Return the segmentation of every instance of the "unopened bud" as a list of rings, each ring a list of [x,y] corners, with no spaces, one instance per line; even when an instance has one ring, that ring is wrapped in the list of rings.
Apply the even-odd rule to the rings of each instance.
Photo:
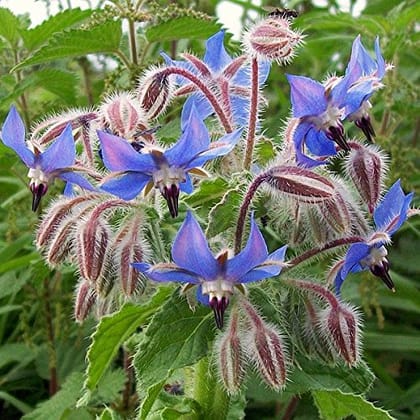
[[[356,142],[350,142],[352,150],[347,159],[346,166],[346,172],[352,180],[363,200],[367,205],[370,213],[372,214],[379,200],[383,182],[383,178],[386,171],[386,159],[376,146],[370,145],[367,146]]]
[[[270,16],[253,26],[245,35],[243,40],[245,48],[249,54],[266,60],[275,61],[280,65],[287,64],[291,61],[295,54],[295,48],[303,42],[304,36],[299,32],[292,30],[290,26],[291,20],[281,16]]]
[[[140,79],[138,83],[137,93],[140,104],[146,115],[146,119],[154,119],[164,113],[172,98],[172,90],[171,76],[166,73],[162,68],[152,68],[145,73]]]
[[[318,209],[321,216],[321,223],[323,223],[325,230],[325,222],[335,233],[342,234],[349,231],[351,227],[351,218],[348,206],[345,200],[339,192],[337,192],[332,199],[326,200],[319,204]]]
[[[82,280],[78,286],[76,293],[74,312],[74,316],[77,322],[81,323],[86,319],[89,314],[92,307],[96,300],[96,294],[94,289],[90,285],[88,281]]]
[[[308,169],[295,166],[277,166],[270,169],[267,173],[267,183],[276,190],[287,197],[293,198],[302,203],[318,203],[332,198],[335,194],[335,188],[333,183],[326,178]]]
[[[219,372],[224,385],[228,393],[233,394],[238,392],[242,383],[244,376],[244,358],[243,349],[241,345],[238,328],[238,315],[237,311],[233,310],[227,327],[223,334],[220,337],[217,343],[217,360]]]

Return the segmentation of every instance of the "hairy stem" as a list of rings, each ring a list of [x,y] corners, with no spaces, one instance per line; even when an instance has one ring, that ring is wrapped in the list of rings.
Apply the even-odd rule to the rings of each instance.
[[[258,118],[258,99],[259,93],[258,72],[258,62],[256,58],[253,58],[251,64],[251,88],[250,109],[249,116],[247,137],[245,154],[244,161],[244,169],[249,170],[251,166],[252,162],[256,131],[256,127]]]

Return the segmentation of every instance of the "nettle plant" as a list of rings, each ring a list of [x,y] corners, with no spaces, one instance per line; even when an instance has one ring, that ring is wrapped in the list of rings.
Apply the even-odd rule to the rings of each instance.
[[[348,274],[368,270],[394,292],[387,255],[392,236],[415,210],[409,208],[413,195],[404,193],[398,180],[386,190],[387,156],[374,142],[375,132],[369,117],[372,96],[382,87],[385,73],[393,67],[383,59],[378,38],[371,56],[357,36],[344,74],[331,76],[322,82],[300,75],[286,75],[291,88],[291,114],[279,138],[267,139],[262,128],[266,101],[262,90],[269,73],[289,64],[305,37],[293,27],[294,13],[277,11],[251,26],[242,37],[243,54],[231,58],[224,46],[224,30],[208,38],[204,58],[185,52],[179,62],[162,53],[164,63],[146,70],[132,91],[115,92],[90,111],[78,109],[48,117],[34,126],[29,136],[16,108],[12,107],[2,127],[2,142],[16,152],[29,170],[34,212],[56,177],[67,182],[63,194],[55,198],[42,214],[34,242],[48,265],[56,270],[68,264],[76,267],[79,279],[75,289],[74,318],[81,323],[91,314],[99,320],[88,356],[86,391],[93,390],[121,344],[132,359],[137,376],[141,418],[170,405],[180,412],[224,418],[229,411],[229,401],[239,401],[254,373],[273,390],[300,393],[316,388],[309,379],[316,371],[344,378],[338,386],[344,392],[364,392],[373,379],[361,356],[362,320],[358,310],[341,298],[341,287]],[[179,139],[172,142],[160,137],[160,124],[174,98],[184,98]],[[268,139],[279,146],[271,160],[262,167],[255,156]],[[310,268],[321,256],[330,258],[330,264],[323,276],[314,276]],[[356,124],[364,139],[346,137],[345,125]],[[279,239],[271,252],[263,235],[269,230]],[[331,162],[342,164],[339,170],[331,171]]]

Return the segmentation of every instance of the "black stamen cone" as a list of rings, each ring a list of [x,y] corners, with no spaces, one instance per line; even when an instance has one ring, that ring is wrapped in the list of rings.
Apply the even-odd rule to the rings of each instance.
[[[329,126],[328,132],[327,134],[330,139],[337,143],[340,148],[348,152],[351,150],[351,149],[346,140],[344,136],[343,131],[340,127],[331,126],[330,128]]]
[[[355,123],[356,126],[361,129],[364,134],[369,142],[372,143],[374,142],[374,138],[376,135],[372,125],[369,117],[363,117],[359,120],[356,120]]]
[[[179,192],[179,188],[177,185],[173,184],[169,187],[171,188],[164,187],[162,193],[162,194],[165,199],[167,203],[168,207],[170,213],[173,218],[177,217],[178,213],[178,204]]]
[[[395,291],[395,287],[393,282],[389,274],[389,263],[386,261],[382,261],[382,265],[373,265],[370,269],[373,274],[381,279],[390,290]]]
[[[40,184],[37,186],[30,187],[33,195],[32,200],[32,211],[36,212],[38,208],[42,197],[44,196],[47,190],[47,186],[43,184]]]
[[[216,325],[219,329],[223,329],[224,314],[229,302],[227,298],[223,296],[220,300],[216,297],[213,297],[210,302],[210,307],[213,309]]]

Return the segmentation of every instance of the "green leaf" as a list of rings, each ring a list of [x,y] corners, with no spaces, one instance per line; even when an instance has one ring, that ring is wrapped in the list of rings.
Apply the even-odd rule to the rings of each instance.
[[[357,420],[392,420],[393,418],[388,412],[380,408],[376,407],[370,402],[366,400],[360,395],[346,394],[338,390],[336,391],[313,391],[312,394],[316,405],[319,411],[321,418],[327,420],[334,420],[346,418],[351,415]]]
[[[169,371],[162,381],[156,383],[149,387],[142,401],[138,418],[141,420],[146,420],[150,413],[154,404],[158,398],[166,381],[167,376],[171,375]]]
[[[9,9],[5,8],[0,8],[0,23],[1,21],[0,30],[0,37],[6,39],[10,45],[14,45],[18,39],[19,35],[18,31],[21,24],[19,20]]]
[[[146,30],[146,36],[149,42],[157,42],[177,40],[186,38],[190,40],[195,39],[205,39],[212,35],[220,30],[221,26],[220,24],[213,20],[205,20],[199,19],[189,16],[176,18],[149,28]]]
[[[5,343],[0,348],[0,368],[8,364],[13,362],[17,362],[21,361],[25,359],[32,359],[35,357],[35,353],[23,343]]]
[[[24,267],[33,262],[40,259],[40,256],[38,252],[34,252],[28,254],[21,257],[18,257],[8,261],[2,264],[0,268],[0,273],[3,273],[10,270],[14,270],[15,269]]]
[[[7,305],[0,307],[0,316],[3,314],[14,311],[22,309],[22,306],[20,305]]]
[[[0,390],[0,399],[5,401],[12,405],[23,413],[25,414],[30,412],[32,409],[29,405],[22,401],[14,397],[8,393]]]
[[[88,30],[79,29],[55,34],[49,42],[36,51],[28,58],[13,68],[13,71],[32,65],[50,62],[58,59],[82,56],[95,53],[115,53],[119,47],[122,33],[120,20],[119,21],[106,22]]]
[[[92,337],[92,343],[88,351],[87,357],[88,363],[84,387],[87,392],[79,404],[86,404],[90,397],[90,394],[97,386],[120,347],[140,325],[144,324],[159,308],[168,297],[171,289],[161,287],[149,302],[140,306],[127,304],[118,312],[109,316],[102,318],[95,332]]]
[[[140,382],[147,388],[162,381],[162,378],[166,378],[169,371],[194,364],[208,353],[208,343],[214,339],[215,328],[212,313],[207,306],[200,305],[193,312],[188,305],[185,298],[180,298],[176,291],[160,310],[153,318],[145,333],[145,338],[141,343],[134,359],[134,365]]]
[[[393,351],[397,351],[420,352],[420,335],[396,334],[382,333],[366,332],[364,335],[364,347],[370,350]]]
[[[93,10],[82,10],[79,8],[74,8],[72,9],[67,9],[49,18],[34,28],[25,31],[21,31],[21,35],[23,39],[26,48],[31,51],[48,42],[51,37],[57,32],[61,32],[73,26],[78,23],[85,21],[92,14]]]
[[[184,200],[187,204],[195,209],[206,208],[204,209],[209,209],[220,201],[229,185],[223,178],[217,177],[218,178],[207,179],[203,179],[200,183],[197,189],[195,189],[193,193],[184,198]]]
[[[27,233],[22,235],[11,243],[6,245],[2,244],[2,249],[0,253],[0,263],[5,263],[12,258],[24,247],[31,244],[33,239],[33,235],[31,233]]]

